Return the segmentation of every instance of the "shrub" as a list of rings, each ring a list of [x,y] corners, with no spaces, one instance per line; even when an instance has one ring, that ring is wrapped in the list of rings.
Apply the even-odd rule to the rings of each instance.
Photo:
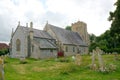
[[[3,55],[5,55],[9,52],[8,49],[3,49],[1,50],[0,51],[0,56]]]

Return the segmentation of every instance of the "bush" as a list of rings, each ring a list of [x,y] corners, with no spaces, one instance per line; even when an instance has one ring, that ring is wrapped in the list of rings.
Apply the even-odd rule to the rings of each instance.
[[[114,48],[114,52],[116,52],[120,53],[120,48]]]
[[[3,49],[1,50],[0,51],[0,57],[2,55],[6,55],[8,53],[8,49]]]

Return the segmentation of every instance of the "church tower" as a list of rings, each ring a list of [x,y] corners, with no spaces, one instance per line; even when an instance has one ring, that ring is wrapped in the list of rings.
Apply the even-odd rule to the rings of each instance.
[[[85,41],[87,44],[88,46],[90,43],[89,36],[87,30],[87,24],[81,21],[79,21],[77,22],[72,24],[71,30],[75,32],[78,32],[81,37],[82,37],[83,41]]]

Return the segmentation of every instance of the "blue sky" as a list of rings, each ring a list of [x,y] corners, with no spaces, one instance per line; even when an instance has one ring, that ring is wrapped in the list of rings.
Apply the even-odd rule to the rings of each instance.
[[[110,28],[110,24],[111,24],[107,19],[109,16],[109,12],[115,10],[115,6],[112,5],[117,1],[115,0],[77,0],[0,0],[0,41],[7,42],[9,42],[12,29],[12,28],[16,29],[19,20],[22,26],[25,26],[27,22],[29,25],[30,21],[33,21],[34,28],[41,29],[41,30],[43,29],[45,24],[46,24],[46,21],[48,21],[48,23],[58,26],[62,28],[65,28],[65,26],[70,25],[75,22],[79,20],[84,22],[87,23],[87,28],[89,33],[92,33],[98,36],[99,35],[103,33]]]

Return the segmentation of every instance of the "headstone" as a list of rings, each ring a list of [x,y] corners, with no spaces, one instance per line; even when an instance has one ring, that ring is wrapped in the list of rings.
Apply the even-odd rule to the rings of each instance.
[[[24,61],[25,59],[25,57],[20,57],[20,61]]]
[[[23,64],[27,63],[27,62],[25,58],[26,57],[20,57],[20,63]]]
[[[76,54],[75,59],[75,64],[77,65],[81,65],[81,62],[82,58],[80,54]]]
[[[91,69],[93,70],[97,70],[97,66],[95,62],[96,56],[96,52],[97,51],[93,50],[92,55],[92,60]]]
[[[109,56],[111,54],[109,51]]]
[[[0,56],[0,80],[4,80],[4,63],[2,58]]]
[[[103,71],[106,70],[104,69],[104,63],[103,63],[103,60],[101,55],[103,53],[102,50],[99,49],[97,46],[96,50],[93,50],[93,52],[92,52],[92,64],[91,64],[91,69],[93,69],[93,70],[97,70],[97,63],[94,62],[96,61],[96,57],[98,59],[98,67],[99,67],[100,71]],[[98,57],[98,58],[97,57]]]
[[[112,71],[116,70],[116,65],[112,64],[110,64],[109,67],[110,70]]]
[[[93,49],[92,56],[92,65],[90,66],[93,66],[95,62],[95,51]]]
[[[99,67],[100,71],[102,71],[102,73],[105,69],[104,68],[103,60],[101,54],[102,51],[101,51],[97,46],[96,51],[98,55]]]
[[[100,69],[99,67],[100,71],[104,72],[102,71],[104,71],[104,66],[101,54],[98,52],[98,56],[99,64]]]
[[[118,53],[116,52],[112,53],[114,54],[115,60],[119,60]]]

